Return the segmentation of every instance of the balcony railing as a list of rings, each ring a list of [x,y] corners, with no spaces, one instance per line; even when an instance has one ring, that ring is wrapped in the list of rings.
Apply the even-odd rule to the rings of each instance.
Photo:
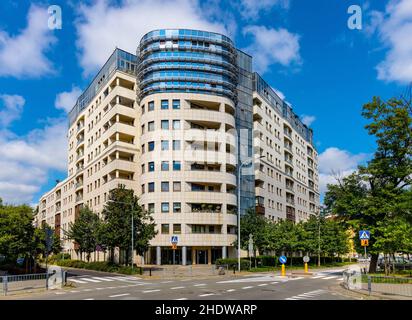
[[[293,191],[294,191],[293,185],[286,184],[286,189]]]
[[[286,156],[284,160],[290,164],[293,165],[293,162],[291,158],[286,158]]]
[[[77,145],[78,145],[84,142],[84,138],[80,138],[82,139],[77,140]]]
[[[295,205],[295,203],[294,199],[290,198],[286,198],[286,202],[292,205]]]
[[[286,130],[284,130],[284,134],[290,138],[292,138],[292,135],[290,131]]]
[[[284,147],[288,150],[292,152],[292,146],[288,144],[284,144]]]
[[[265,213],[265,207],[262,205],[257,204],[255,207],[255,210],[257,214],[259,214],[264,215]]]
[[[83,186],[83,181],[79,182],[78,181],[75,185],[75,187],[76,189]]]
[[[79,202],[83,200],[83,196],[79,196],[81,195],[77,196],[76,197],[76,202]]]

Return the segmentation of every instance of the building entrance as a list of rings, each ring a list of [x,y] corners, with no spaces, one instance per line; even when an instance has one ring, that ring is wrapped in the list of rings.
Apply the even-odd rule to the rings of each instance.
[[[196,264],[208,264],[208,250],[196,250]]]

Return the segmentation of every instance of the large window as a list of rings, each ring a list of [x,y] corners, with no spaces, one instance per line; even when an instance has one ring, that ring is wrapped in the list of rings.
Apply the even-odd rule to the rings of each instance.
[[[173,170],[176,171],[180,171],[181,169],[181,162],[179,161],[173,161]]]
[[[150,101],[148,104],[148,111],[153,111],[154,109],[154,101]]]
[[[173,150],[174,150],[176,151],[181,149],[181,141],[179,140],[173,140]]]
[[[162,224],[161,227],[161,233],[164,234],[169,234],[169,224]]]
[[[169,141],[167,140],[162,140],[161,143],[161,150],[164,151],[169,150]]]
[[[164,213],[168,213],[169,211],[169,203],[167,202],[162,202],[161,205],[161,212]]]
[[[177,181],[173,182],[173,191],[176,192],[180,192],[181,190],[181,182]]]
[[[155,190],[155,183],[153,182],[149,182],[148,185],[148,192],[154,192]]]
[[[153,203],[149,203],[148,206],[148,212],[151,214],[153,214],[155,210],[155,204]]]
[[[164,192],[168,192],[169,190],[169,182],[163,182],[165,181],[161,182],[161,191]]]
[[[154,141],[150,141],[149,143],[148,141],[148,150],[149,152],[154,150],[155,146],[155,142]]]
[[[173,205],[173,212],[176,213],[180,213],[181,211],[181,203],[179,202],[174,202]]]
[[[142,184],[141,187],[141,193],[144,194],[145,192],[145,184]]]
[[[161,109],[164,110],[169,109],[169,104],[168,100],[161,100]]]
[[[181,224],[173,224],[173,234],[181,234]]]
[[[161,164],[161,171],[169,171],[169,161],[162,161]]]
[[[173,100],[172,105],[174,110],[175,109],[180,109],[180,100]]]
[[[155,130],[155,125],[154,121],[152,121],[148,123],[148,131],[150,132]]]
[[[161,129],[164,130],[169,130],[169,120],[161,120]]]
[[[180,120],[173,120],[173,130],[179,130],[180,128]]]
[[[148,165],[148,171],[151,172],[155,171],[155,166],[154,162],[149,162]]]

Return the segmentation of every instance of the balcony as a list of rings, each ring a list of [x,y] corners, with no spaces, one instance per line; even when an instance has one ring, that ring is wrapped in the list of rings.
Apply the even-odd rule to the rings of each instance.
[[[294,188],[293,184],[286,184],[286,189],[291,191],[294,192]]]
[[[83,143],[84,141],[84,137],[77,140],[77,146]]]
[[[259,204],[258,204],[255,206],[255,210],[256,214],[263,215],[265,215],[265,207],[263,205]]]
[[[78,167],[77,166],[76,173],[78,173],[84,169],[84,167],[82,166]]]
[[[80,195],[76,196],[76,202],[79,202],[83,200],[83,195]]]
[[[291,152],[292,152],[292,145],[288,144],[285,143],[284,146],[285,148]]]
[[[77,133],[84,129],[84,123],[81,123],[81,124],[77,126]]]
[[[288,204],[295,205],[295,202],[293,198],[286,198],[286,201]]]
[[[77,189],[81,187],[83,187],[83,181],[78,181],[80,182],[76,182],[75,187],[75,189]]]
[[[287,130],[284,130],[284,135],[285,135],[291,139],[292,139],[292,135],[291,131]]]
[[[288,157],[285,157],[284,160],[291,165],[293,165],[293,159]]]

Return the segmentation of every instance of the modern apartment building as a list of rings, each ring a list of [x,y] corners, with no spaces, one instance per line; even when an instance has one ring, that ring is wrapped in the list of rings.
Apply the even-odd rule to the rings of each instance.
[[[40,198],[37,222],[50,224],[60,236],[76,218],[82,205],[100,213],[111,190],[121,184],[133,189],[144,209],[151,212],[157,224],[158,234],[151,242],[151,247],[145,258],[147,263],[166,264],[209,264],[221,257],[235,256],[238,199],[242,213],[250,207],[272,220],[287,219],[297,222],[317,213],[319,204],[317,158],[311,130],[304,125],[291,109],[252,68],[252,57],[238,50],[228,37],[216,33],[182,29],[149,31],[140,41],[135,55],[116,49],[91,84],[79,98],[69,116],[68,143],[68,177]],[[66,241],[64,248],[75,256],[75,245]],[[177,250],[171,250],[171,235],[178,236]],[[240,164],[249,164],[243,167],[238,186],[238,171]],[[103,259],[101,252],[96,259]]]

